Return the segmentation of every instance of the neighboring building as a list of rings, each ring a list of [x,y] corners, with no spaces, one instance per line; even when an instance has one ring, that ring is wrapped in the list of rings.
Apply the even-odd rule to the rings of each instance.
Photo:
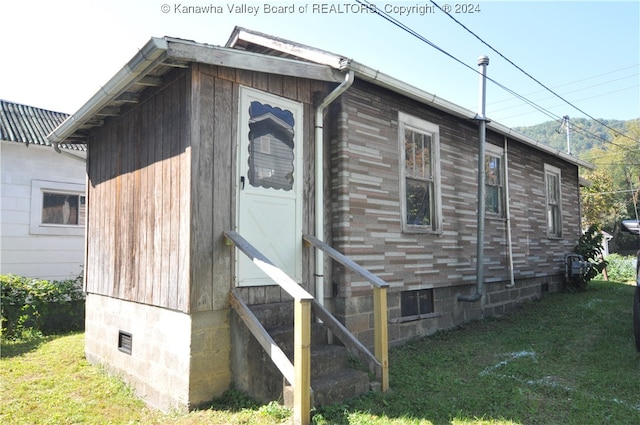
[[[85,147],[81,145],[62,145],[59,154],[47,139],[47,135],[67,118],[68,114],[50,111],[30,106],[0,100],[1,212],[1,247],[0,274],[13,274],[36,278],[59,280],[74,278],[81,274],[84,262],[85,178]]]
[[[371,288],[328,257],[321,261],[303,243],[302,234],[314,234],[388,282],[388,337],[393,345],[471,320],[498,314],[563,286],[565,258],[580,237],[578,168],[588,164],[493,122],[486,123],[486,212],[483,291],[474,303],[460,300],[476,292],[478,124],[476,114],[344,57],[237,27],[225,48],[171,38],[154,38],[84,106],[50,136],[50,141],[88,144],[87,293],[86,353],[91,362],[101,363],[130,382],[148,403],[163,408],[192,408],[220,394],[234,382],[239,389],[250,391],[255,378],[237,357],[261,355],[250,351],[241,336],[243,324],[230,315],[229,293],[233,288],[248,305],[265,305],[289,299],[236,250],[226,245],[223,231],[236,230],[326,306],[368,348],[373,344]],[[324,115],[317,105],[338,87],[344,92],[332,100]]]

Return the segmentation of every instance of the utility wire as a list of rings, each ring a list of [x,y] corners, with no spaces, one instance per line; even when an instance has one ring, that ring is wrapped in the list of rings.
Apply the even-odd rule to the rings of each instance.
[[[598,78],[603,76],[613,74],[625,70],[632,68],[636,68],[640,67],[640,64],[635,64],[603,73],[581,79],[560,84],[554,87],[556,89],[562,87],[571,85]],[[638,75],[637,71],[636,73],[623,77],[590,86],[585,88],[590,88],[599,85],[607,84],[612,82],[621,80],[633,77]],[[506,98],[488,102],[488,105],[494,105],[492,104],[502,103],[511,100],[511,98]],[[525,96],[528,96],[544,92],[547,90],[537,90],[532,92],[526,93]],[[569,92],[565,92],[565,94],[574,92],[584,89],[577,89]]]
[[[614,90],[610,90],[604,93],[599,94],[590,96],[585,98],[578,99],[577,101],[581,101],[601,97],[606,96],[613,93],[624,91],[638,87],[638,84],[634,85],[625,87]],[[608,81],[597,84],[590,86],[577,89],[566,92],[563,94],[575,93],[600,86],[604,85],[609,84],[614,81],[620,81],[629,77],[626,77],[621,79]],[[508,109],[512,108],[514,106],[506,106],[499,109],[492,108],[492,112],[497,112]],[[535,100],[537,102],[556,98],[553,96],[549,96]],[[495,104],[506,101],[504,100],[500,101],[492,102]]]
[[[637,141],[630,137],[608,126],[576,106],[545,85],[537,79],[506,57],[492,46],[486,42],[463,24],[454,17],[445,11],[434,1],[430,0],[430,2],[454,21],[481,42],[488,47],[513,66],[535,82],[570,106],[601,125],[605,127],[614,133],[634,141]]]
[[[356,0],[357,3],[367,6],[376,14],[421,41],[432,47],[473,72],[481,75],[480,71],[472,67],[445,50],[441,48],[417,32],[387,13],[382,11],[367,0]],[[485,76],[485,78],[507,92],[553,120],[560,122],[563,118],[547,110],[488,76]],[[606,143],[618,146],[626,150],[630,150],[627,147],[615,144],[615,143],[579,127],[572,125],[574,129],[578,129],[594,138]],[[624,136],[631,140],[636,141],[626,136]],[[610,127],[605,125],[606,129]]]
[[[368,6],[374,13],[413,36],[437,50],[461,65],[478,74],[482,74],[478,70],[472,67],[435,44],[403,23],[389,15],[388,13],[382,11],[367,0],[356,0],[357,3]],[[503,85],[490,77],[486,76],[487,80],[491,81],[499,87],[546,115],[555,120],[559,120],[560,117],[545,110],[523,96]]]

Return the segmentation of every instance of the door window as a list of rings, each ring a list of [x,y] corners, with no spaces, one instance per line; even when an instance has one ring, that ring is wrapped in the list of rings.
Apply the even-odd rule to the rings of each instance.
[[[292,112],[253,101],[250,106],[249,113],[248,179],[250,184],[255,187],[273,188],[277,190],[292,191],[294,183],[294,118]]]

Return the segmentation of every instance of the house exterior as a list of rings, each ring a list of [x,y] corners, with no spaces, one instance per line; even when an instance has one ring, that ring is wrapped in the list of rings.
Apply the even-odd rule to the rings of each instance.
[[[563,284],[564,260],[580,236],[578,168],[590,165],[493,122],[486,123],[485,169],[486,210],[482,291],[474,302],[463,300],[476,292],[478,120],[476,114],[342,56],[237,27],[224,48],[171,38],[154,38],[83,107],[48,137],[52,143],[88,144],[87,291],[86,354],[89,361],[102,364],[126,379],[147,402],[162,409],[195,407],[222,393],[234,382],[237,388],[250,392],[252,379],[241,370],[239,356],[251,356],[228,304],[232,288],[251,306],[287,301],[289,297],[225,240],[225,231],[235,230],[320,301],[367,347],[373,344],[371,288],[345,268],[303,245],[303,234],[315,235],[388,283],[388,340],[393,345],[471,320],[500,314],[548,291],[557,291]]]
[[[82,273],[84,261],[85,175],[85,149],[83,145],[62,145],[57,153],[46,136],[67,118],[68,114],[50,111],[26,105],[0,100],[1,194],[1,246],[0,273],[52,280],[72,279]]]

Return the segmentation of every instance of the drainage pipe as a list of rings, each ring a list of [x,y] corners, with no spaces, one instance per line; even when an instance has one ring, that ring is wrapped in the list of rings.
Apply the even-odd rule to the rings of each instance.
[[[506,288],[511,288],[515,287],[513,260],[512,238],[511,227],[510,200],[510,191],[508,175],[509,174],[508,149],[508,140],[506,136],[504,138],[504,175],[505,197],[505,212],[506,216],[507,238],[508,250],[510,283],[506,285]]]
[[[335,99],[352,85],[354,78],[354,73],[351,69],[345,76],[345,80],[339,85],[317,106],[315,114],[315,235],[317,239],[324,241],[324,209],[325,205],[324,196],[324,129],[323,125],[324,121],[324,113],[326,109]],[[316,269],[315,276],[315,295],[318,302],[324,306],[324,252],[316,247],[315,252],[315,264]]]
[[[478,196],[477,233],[476,288],[476,292],[471,295],[467,295],[457,294],[457,301],[474,302],[480,300],[484,293],[484,257],[485,203],[485,155],[486,123],[487,121],[485,113],[486,99],[486,68],[489,63],[489,58],[486,56],[481,56],[478,60],[478,65],[481,66],[480,79],[480,89],[479,112],[476,118],[479,122],[479,128],[478,177],[477,198]]]

